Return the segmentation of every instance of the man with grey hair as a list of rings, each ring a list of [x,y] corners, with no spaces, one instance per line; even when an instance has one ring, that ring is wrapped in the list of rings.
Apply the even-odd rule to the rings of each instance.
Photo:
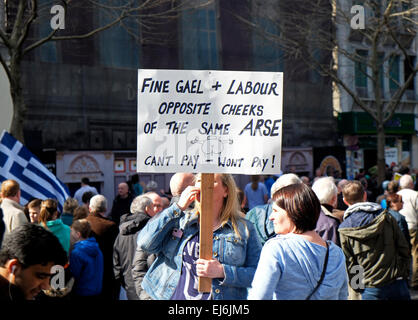
[[[151,199],[153,203],[153,206],[154,214],[156,214],[162,211],[163,209],[163,202],[161,197],[158,193],[151,191],[144,194],[144,195]]]
[[[272,201],[269,201],[269,203],[255,207],[248,212],[245,218],[250,221],[254,224],[258,237],[262,245],[269,239],[275,236],[273,222],[268,218],[272,212]],[[271,192],[272,200],[274,200],[274,196],[277,191],[282,188],[290,185],[303,182],[297,175],[292,173],[288,173],[280,176],[274,183],[271,188]]]
[[[119,288],[116,283],[113,271],[113,246],[118,233],[118,228],[115,223],[106,217],[107,209],[107,200],[104,196],[99,194],[92,197],[89,204],[89,214],[86,219],[89,221],[93,235],[98,243],[103,255],[104,267],[103,282],[101,298],[107,300],[115,300],[118,294]]]
[[[412,177],[407,174],[401,177],[399,181],[399,186],[401,190],[396,193],[402,197],[403,204],[403,208],[398,212],[405,217],[408,227],[411,241],[412,269],[412,273],[410,281],[410,286],[416,290],[418,289],[418,239],[417,235],[418,227],[418,193],[414,190],[414,183]]]
[[[133,261],[137,246],[137,236],[139,232],[145,225],[151,217],[155,215],[153,206],[153,202],[147,195],[141,195],[136,197],[135,197],[130,206],[130,214],[126,214],[121,217],[121,222],[119,228],[119,234],[116,239],[113,252],[113,269],[116,280],[126,293],[126,298],[129,300],[139,300],[139,297],[136,292],[135,284],[132,273]]]
[[[285,174],[279,177],[272,186],[271,189],[271,195],[273,199],[273,197],[275,192],[282,188],[283,187],[293,184],[299,183],[303,183],[303,182],[296,174],[292,173],[287,173],[289,174]]]
[[[107,200],[104,196],[99,194],[100,195],[96,195],[91,198],[89,204],[89,212],[92,213],[100,214],[101,216],[106,217],[107,209]]]
[[[314,182],[312,189],[318,198],[321,204],[321,209],[320,213],[315,230],[324,240],[332,240],[335,244],[340,245],[338,231],[338,227],[340,223],[339,218],[334,215],[333,211],[337,204],[337,197],[338,191],[333,178],[331,177],[321,177]]]
[[[142,207],[145,208],[143,212],[137,214],[137,218],[135,223],[138,227],[136,232],[132,239],[132,248],[136,248],[134,250],[133,260],[131,266],[131,275],[133,283],[133,287],[130,286],[131,293],[127,292],[127,298],[130,300],[151,300],[151,298],[141,286],[144,277],[147,272],[156,258],[156,254],[150,254],[136,245],[137,237],[140,231],[151,218],[155,218],[162,210],[156,210],[155,201],[162,200],[155,197],[159,197],[156,193],[150,192],[142,196],[148,197],[150,201],[144,201]],[[134,295],[132,292],[132,288],[135,293]],[[139,203],[137,207],[141,207]]]

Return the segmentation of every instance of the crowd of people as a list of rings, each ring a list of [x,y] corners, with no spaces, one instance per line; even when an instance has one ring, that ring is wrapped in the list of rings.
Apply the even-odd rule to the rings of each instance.
[[[20,205],[20,186],[15,180],[4,180],[1,186],[0,225],[0,300],[21,300],[25,299],[48,300],[61,299],[76,300],[268,300],[343,300],[347,299],[380,300],[410,300],[409,289],[418,287],[418,252],[417,238],[418,196],[412,176],[407,173],[389,178],[373,191],[366,175],[350,180],[318,176],[314,180],[291,173],[274,176],[252,176],[250,181],[241,191],[231,174],[214,174],[212,213],[213,219],[213,259],[202,259],[199,254],[201,198],[201,174],[177,173],[171,177],[169,194],[159,190],[155,182],[141,184],[137,178],[119,184],[112,204],[83,178],[81,188],[65,202],[61,213],[56,199],[33,199],[24,206]],[[199,277],[211,278],[211,290],[205,293],[198,290]],[[62,266],[64,279],[59,286],[51,284],[51,279],[57,275],[56,265]]]

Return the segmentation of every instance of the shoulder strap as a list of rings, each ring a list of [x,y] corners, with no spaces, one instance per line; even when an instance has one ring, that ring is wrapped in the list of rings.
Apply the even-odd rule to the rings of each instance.
[[[308,296],[305,300],[310,300],[311,296],[315,293],[321,284],[324,278],[327,266],[329,253],[329,246],[327,241],[325,241],[326,243],[327,250],[326,252],[324,264],[323,270],[319,280],[316,286],[313,290]]]

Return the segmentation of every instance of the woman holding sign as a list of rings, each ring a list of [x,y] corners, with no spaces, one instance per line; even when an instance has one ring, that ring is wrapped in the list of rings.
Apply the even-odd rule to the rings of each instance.
[[[214,174],[213,201],[213,260],[199,259],[199,239],[200,175],[198,175],[195,186],[189,186],[182,192],[179,201],[159,214],[156,218],[150,220],[138,236],[138,246],[144,250],[159,255],[143,279],[142,286],[153,299],[172,299],[176,300],[193,299],[247,299],[247,289],[251,284],[261,251],[261,246],[251,222],[245,220],[239,209],[236,184],[232,176],[228,174]],[[212,278],[212,290],[208,293],[198,292],[198,277],[205,277]],[[195,200],[195,209],[190,211],[186,209]]]

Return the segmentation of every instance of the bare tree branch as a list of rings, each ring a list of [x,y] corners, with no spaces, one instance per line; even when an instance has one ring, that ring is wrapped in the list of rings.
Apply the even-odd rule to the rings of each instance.
[[[136,18],[138,22],[141,26],[146,27],[146,24],[139,22],[143,19],[149,18],[158,19],[158,18],[163,19],[162,23],[166,23],[168,19],[175,19],[181,10],[191,9],[191,7],[196,8],[202,8],[214,2],[213,0],[209,0],[204,3],[201,3],[192,5],[188,5],[189,2],[193,4],[193,1],[186,1],[177,6],[151,13],[143,13],[144,10],[149,10],[153,8],[158,8],[163,3],[170,2],[166,0],[161,1],[147,0],[142,3],[137,7],[133,7],[135,1],[130,1],[123,5],[117,6],[108,5],[92,0],[87,0],[94,7],[95,7],[112,12],[116,17],[110,22],[103,26],[90,31],[84,34],[77,35],[59,36],[56,35],[58,30],[54,30],[47,36],[37,41],[26,47],[23,51],[23,55],[40,46],[50,41],[57,41],[83,39],[91,37],[112,27],[119,24],[126,29],[128,33],[138,39],[130,29],[129,31],[122,22],[128,18]]]
[[[418,71],[418,67],[416,67],[411,73],[408,78],[403,85],[399,87],[397,91],[392,97],[386,109],[386,113],[387,113],[383,120],[384,123],[391,119],[396,110],[396,109],[400,102],[403,95],[407,89],[414,79]]]
[[[12,76],[10,72],[10,70],[5,60],[1,55],[0,53],[0,63],[3,67],[3,68],[5,71],[8,78],[9,82],[12,80]]]
[[[16,46],[20,48],[22,45],[28,34],[28,31],[34,20],[36,19],[37,15],[37,0],[31,0],[31,10],[29,19],[26,21],[22,28],[22,33],[20,37],[18,38]]]

